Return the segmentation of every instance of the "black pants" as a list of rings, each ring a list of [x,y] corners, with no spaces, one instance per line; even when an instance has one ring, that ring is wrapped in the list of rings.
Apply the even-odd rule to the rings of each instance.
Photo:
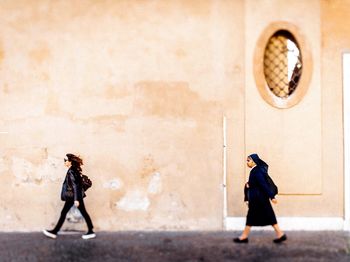
[[[64,206],[61,212],[61,214],[56,226],[55,227],[53,230],[54,233],[57,233],[59,231],[63,224],[65,220],[66,216],[70,209],[74,204],[74,202],[73,200],[70,200],[66,201]],[[79,200],[79,206],[78,208],[85,220],[87,224],[89,232],[90,231],[92,231],[93,227],[93,225],[90,217],[85,208],[85,206],[83,200]]]

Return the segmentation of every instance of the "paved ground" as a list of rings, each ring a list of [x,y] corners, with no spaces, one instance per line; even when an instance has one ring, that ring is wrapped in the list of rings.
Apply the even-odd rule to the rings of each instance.
[[[272,243],[274,236],[273,231],[252,231],[249,244],[236,244],[232,242],[232,237],[237,236],[239,232],[224,232],[99,232],[96,239],[88,240],[83,240],[78,233],[60,235],[56,240],[48,239],[39,232],[35,233],[0,233],[0,262],[15,261],[97,261],[105,262],[112,261],[143,261],[147,262],[170,261],[212,261],[216,262],[223,261],[316,261],[350,262],[350,234],[346,232],[335,232],[331,231],[317,232],[287,232],[288,241],[279,245]]]

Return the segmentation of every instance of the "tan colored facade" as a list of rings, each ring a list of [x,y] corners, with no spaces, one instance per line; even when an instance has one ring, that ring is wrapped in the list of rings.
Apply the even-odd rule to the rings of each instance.
[[[270,174],[280,188],[279,204],[275,208],[278,217],[340,217],[344,216],[342,86],[341,53],[350,49],[349,0],[317,1],[246,0],[100,1],[87,0],[63,1],[0,1],[0,145],[0,172],[2,199],[0,206],[0,231],[38,230],[56,223],[62,204],[59,198],[62,180],[66,171],[62,161],[66,152],[81,154],[85,161],[84,171],[93,181],[93,186],[88,192],[86,203],[97,230],[122,230],[153,229],[162,230],[223,229],[223,165],[223,117],[227,118],[227,188],[229,217],[244,217],[246,212],[242,194],[242,187],[249,173],[245,165],[246,155],[255,151],[270,164]],[[285,26],[295,28],[297,38],[302,44],[301,51],[308,58],[303,77],[306,92],[297,104],[289,108],[281,109],[268,104],[258,92],[259,51],[263,45],[264,33],[272,27]]]

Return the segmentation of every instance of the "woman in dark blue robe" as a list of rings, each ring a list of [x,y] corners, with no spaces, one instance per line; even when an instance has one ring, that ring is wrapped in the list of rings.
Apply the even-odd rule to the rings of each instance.
[[[248,236],[252,226],[262,226],[271,225],[275,230],[277,237],[273,242],[278,243],[285,241],[287,237],[280,229],[277,222],[276,217],[271,205],[270,200],[275,204],[277,203],[274,192],[271,191],[267,180],[268,165],[262,160],[261,160],[257,154],[248,155],[247,162],[247,166],[252,169],[250,172],[249,179],[245,186],[245,201],[248,202],[248,212],[246,220],[246,226],[241,236],[232,240],[236,243],[248,243]]]

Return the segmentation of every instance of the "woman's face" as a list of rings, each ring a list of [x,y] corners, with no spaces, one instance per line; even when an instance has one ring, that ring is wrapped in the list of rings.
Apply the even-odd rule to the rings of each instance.
[[[249,157],[247,157],[247,166],[250,168],[254,167],[256,165],[254,161]]]
[[[69,159],[65,158],[64,159],[64,163],[66,167],[71,167],[71,162],[67,160]]]

